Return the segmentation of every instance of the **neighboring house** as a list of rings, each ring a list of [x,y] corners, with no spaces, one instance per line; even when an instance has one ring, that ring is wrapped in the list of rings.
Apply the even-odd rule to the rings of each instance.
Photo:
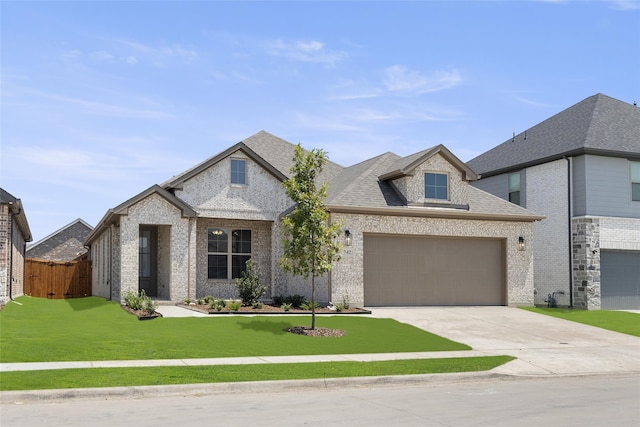
[[[403,158],[390,152],[346,168],[329,161],[318,181],[330,183],[326,206],[332,222],[339,222],[344,228],[342,258],[329,274],[317,281],[316,299],[324,303],[347,300],[357,306],[422,305],[533,305],[532,222],[544,218],[469,185],[477,177],[474,172],[442,145]],[[225,298],[236,297],[235,281],[250,258],[258,264],[262,281],[269,287],[266,297],[299,294],[309,297],[310,287],[303,279],[289,275],[280,268],[278,261],[282,254],[281,218],[294,207],[281,184],[290,175],[295,145],[262,131],[162,184],[153,186],[107,212],[85,241],[93,264],[93,295],[118,300],[128,291],[142,290],[158,299],[176,302],[210,295]]]
[[[87,253],[87,248],[82,244],[93,228],[90,225],[81,219],[77,219],[35,243],[28,245],[26,253],[26,258],[31,258],[44,260],[61,262],[77,260],[82,257]]]
[[[640,111],[637,107],[598,93],[519,134],[467,163],[482,177],[472,185],[548,217],[534,225],[534,239],[536,304],[544,306],[552,295],[557,304],[586,309],[640,309]]]
[[[26,249],[26,244],[32,240],[31,233],[21,200],[0,188],[0,304],[24,294],[24,257]]]

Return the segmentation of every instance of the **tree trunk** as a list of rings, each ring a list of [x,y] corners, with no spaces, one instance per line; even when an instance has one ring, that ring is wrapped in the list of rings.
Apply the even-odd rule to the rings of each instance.
[[[312,317],[311,330],[315,330],[315,275],[312,275],[312,286],[311,299],[312,313]]]

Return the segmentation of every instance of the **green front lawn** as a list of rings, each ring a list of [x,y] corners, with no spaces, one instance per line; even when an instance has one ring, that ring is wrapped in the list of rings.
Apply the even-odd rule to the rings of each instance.
[[[521,307],[526,310],[593,326],[635,336],[640,337],[640,314],[621,311],[597,310],[582,310],[554,308],[526,307]]]
[[[310,325],[310,316],[258,316],[254,317],[234,316],[212,316],[208,318],[160,318],[143,321],[123,310],[118,303],[95,297],[61,300],[21,297],[16,299],[21,305],[9,302],[0,313],[0,363],[21,362],[202,358],[256,356],[408,352],[469,350],[468,346],[431,334],[418,328],[389,319],[378,319],[361,316],[316,316],[316,326],[343,329],[347,334],[342,337],[328,338],[310,337],[283,332],[284,328],[297,325]]]
[[[287,380],[371,376],[404,375],[480,371],[490,370],[514,359],[509,356],[431,359],[366,362],[337,362],[206,366],[135,368],[105,368],[7,372],[0,374],[0,391],[99,387],[136,386],[257,381]]]

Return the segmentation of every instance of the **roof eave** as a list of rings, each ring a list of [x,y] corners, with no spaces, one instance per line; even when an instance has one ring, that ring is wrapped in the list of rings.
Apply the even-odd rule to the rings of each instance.
[[[640,152],[636,153],[623,151],[598,149],[581,147],[577,149],[564,152],[541,158],[499,169],[488,171],[480,174],[480,178],[485,178],[519,170],[538,165],[543,164],[562,159],[584,155],[596,155],[608,157],[628,158],[634,160],[640,160]]]
[[[412,208],[408,207],[373,207],[328,205],[324,207],[330,212],[335,213],[358,214],[417,217],[440,218],[471,220],[501,221],[522,222],[533,222],[542,220],[547,217],[539,215],[525,215],[490,213],[481,213],[457,209]]]

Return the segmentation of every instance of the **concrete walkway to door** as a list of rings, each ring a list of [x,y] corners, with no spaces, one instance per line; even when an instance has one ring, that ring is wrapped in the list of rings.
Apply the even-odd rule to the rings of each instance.
[[[375,307],[370,309],[373,317],[390,318],[407,323],[441,336],[469,345],[475,350],[497,355],[512,355],[518,359],[496,369],[492,372],[514,375],[535,376],[561,375],[610,374],[619,373],[640,374],[640,338],[527,311],[512,307],[417,307],[387,308]]]

